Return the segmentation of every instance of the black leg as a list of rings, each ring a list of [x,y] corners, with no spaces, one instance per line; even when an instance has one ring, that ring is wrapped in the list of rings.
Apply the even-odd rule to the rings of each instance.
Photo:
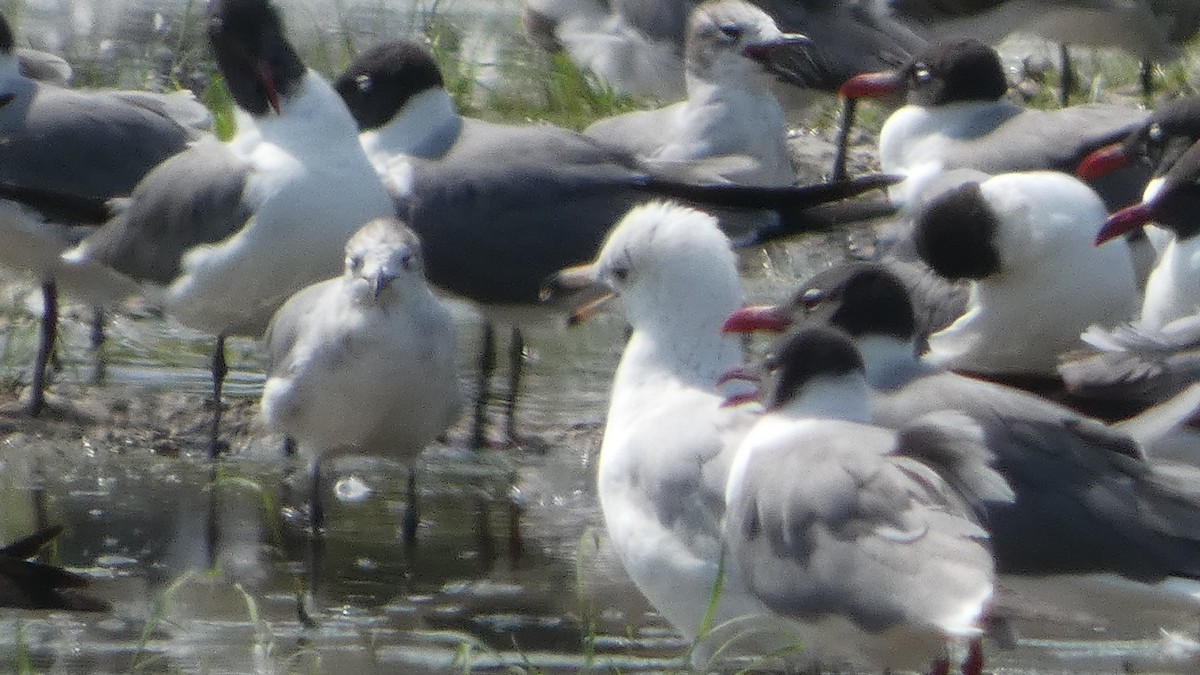
[[[323,505],[321,473],[321,464],[319,458],[313,462],[310,477],[310,524],[313,538],[318,537],[323,530],[325,519],[325,510]]]
[[[474,414],[474,427],[472,433],[472,448],[483,448],[487,442],[487,401],[491,376],[495,367],[495,336],[493,324],[485,321],[480,350],[479,376]]]
[[[215,458],[221,453],[221,447],[219,441],[220,426],[222,410],[222,397],[223,381],[227,374],[227,364],[225,354],[225,344],[226,336],[223,332],[217,336],[212,357],[211,367],[212,375],[212,398],[213,412],[208,451],[210,458]]]
[[[286,458],[291,458],[295,456],[296,452],[296,441],[290,436],[286,436],[284,440],[283,449],[283,456]]]
[[[219,476],[218,463],[214,461],[209,465],[208,516],[206,527],[206,539],[210,569],[216,569],[219,532],[218,496],[219,492],[217,483]]]
[[[1061,67],[1060,74],[1060,103],[1063,108],[1070,106],[1070,97],[1076,85],[1076,77],[1069,51],[1069,47],[1067,43],[1061,43],[1059,46]]]
[[[95,306],[93,310],[90,338],[90,347],[93,358],[93,369],[92,380],[93,384],[102,384],[106,376],[106,357],[103,349],[105,313],[103,307]]]
[[[1154,65],[1150,60],[1146,59],[1141,62],[1140,72],[1139,72],[1144,104],[1148,107],[1152,107],[1154,83],[1153,81]]]
[[[855,117],[857,98],[846,98],[843,102],[840,124],[836,141],[836,151],[830,181],[835,182],[845,180],[849,137]]]
[[[506,444],[513,447],[519,446],[519,438],[516,428],[516,411],[525,359],[525,345],[522,334],[519,328],[514,327],[511,332],[511,339],[509,353],[510,378],[505,411],[505,422]]]
[[[409,547],[417,546],[417,533],[419,522],[419,508],[417,495],[415,463],[409,469],[407,481],[407,506],[403,524],[403,533],[405,545]]]
[[[49,363],[55,344],[57,331],[58,315],[56,283],[52,280],[47,280],[42,283],[43,313],[40,329],[40,339],[31,380],[31,393],[28,408],[29,416],[38,417],[44,409],[46,380]]]
[[[306,587],[298,594],[297,601],[298,620],[302,626],[311,628],[317,626],[317,622],[309,610],[309,602],[316,595],[324,549],[324,529],[325,515],[322,500],[322,473],[319,457],[313,461],[310,470],[310,498],[309,521],[311,532],[308,540],[307,571]]]

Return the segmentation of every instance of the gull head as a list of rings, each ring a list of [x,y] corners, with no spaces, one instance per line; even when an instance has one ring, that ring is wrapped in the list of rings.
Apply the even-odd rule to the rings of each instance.
[[[356,300],[363,303],[384,303],[390,300],[404,297],[404,290],[425,284],[420,244],[416,234],[397,218],[386,217],[372,220],[359,229],[347,242],[345,249],[344,279]]]
[[[685,44],[687,69],[691,75],[706,81],[742,84],[750,77],[769,83],[768,67],[773,52],[784,49],[802,48],[812,43],[805,35],[782,33],[770,16],[757,7],[742,0],[712,0],[697,7],[690,17]]]
[[[284,101],[298,90],[307,70],[287,38],[277,9],[266,0],[216,0],[211,6],[207,27],[208,40],[219,69],[236,104],[253,115],[262,116],[272,112],[281,114]]]

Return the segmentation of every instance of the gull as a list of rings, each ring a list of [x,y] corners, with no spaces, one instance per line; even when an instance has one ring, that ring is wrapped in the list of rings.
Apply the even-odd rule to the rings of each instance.
[[[409,506],[405,522],[405,541],[415,542],[417,515],[414,466],[417,456],[455,420],[463,404],[455,362],[456,338],[451,313],[437,299],[425,281],[421,251],[417,236],[398,219],[379,218],[364,225],[346,242],[344,274],[298,291],[275,312],[264,339],[269,362],[260,407],[267,427],[296,441],[300,451],[312,457],[313,494],[312,521],[315,533],[323,523],[319,504],[320,460],[337,451],[386,453],[401,458],[409,467],[408,494]]]
[[[1172,395],[1194,382],[1200,374],[1200,223],[1194,209],[1200,198],[1200,144],[1191,146],[1148,190],[1145,200],[1112,215],[1095,236],[1098,245],[1152,222],[1168,233],[1162,252],[1148,279],[1138,315],[1132,323],[1098,321],[1084,332],[1083,339],[1101,353],[1084,358],[1069,359],[1058,368],[1071,392],[1151,404]]]
[[[126,209],[64,256],[69,262],[105,264],[131,278],[161,287],[164,308],[184,324],[217,335],[212,365],[214,412],[209,448],[212,455],[219,449],[221,385],[225,373],[224,344],[227,335],[260,336],[275,309],[299,288],[337,273],[339,256],[349,235],[369,219],[393,214],[393,203],[358,143],[356,125],[338,95],[317,73],[307,70],[286,38],[278,11],[265,0],[222,0],[213,4],[207,23],[210,45],[236,104],[253,118],[253,128],[244,130],[253,142],[203,140],[159,166],[137,185]]]
[[[826,322],[850,334],[864,359],[871,394],[868,412],[871,423],[899,429],[922,415],[949,410],[963,414],[980,427],[991,462],[1016,494],[1012,503],[986,501],[986,521],[1003,585],[1028,587],[1047,576],[1116,574],[1148,593],[1173,577],[1200,578],[1200,497],[1194,468],[1147,460],[1147,449],[1177,429],[1200,405],[1200,386],[1194,386],[1171,404],[1110,426],[1027,392],[955,374],[918,357],[915,349],[916,323],[904,285],[885,268],[872,262],[832,270],[802,284],[790,303],[776,307],[747,308],[730,316],[726,330],[747,331],[763,327],[777,330],[793,323]]]
[[[995,45],[1013,32],[1032,33],[1061,44],[1063,89],[1062,100],[1065,107],[1073,81],[1067,43],[1121,48],[1142,60],[1142,89],[1148,101],[1151,94],[1151,63],[1176,59],[1182,56],[1184,47],[1200,28],[1200,7],[1187,0],[1008,0],[960,0],[956,3],[937,0],[886,0],[889,9],[930,40],[971,36]]]
[[[185,148],[200,133],[172,118],[172,113],[204,108],[187,93],[173,95],[97,90],[74,90],[29,78],[21,71],[21,50],[14,49],[13,30],[5,18],[0,16],[0,169],[0,242],[0,263],[8,268],[28,271],[40,278],[43,306],[39,340],[26,411],[36,417],[43,410],[46,367],[55,342],[58,315],[57,304],[59,287],[75,296],[90,300],[135,288],[101,269],[67,270],[57,256],[77,236],[70,226],[95,225],[108,218],[107,200],[129,195],[139,180],[155,166]]]
[[[527,0],[522,11],[522,22],[526,32],[535,43],[549,53],[564,53],[582,70],[591,74],[620,94],[676,101],[685,95],[683,72],[682,42],[689,11],[698,3],[688,0]]]
[[[596,286],[613,292],[632,331],[614,376],[598,467],[597,487],[609,540],[630,579],[653,606],[690,642],[698,639],[713,589],[720,576],[725,485],[734,451],[758,414],[749,408],[723,408],[724,395],[715,387],[721,372],[742,362],[740,341],[720,333],[721,320],[743,301],[735,256],[714,217],[680,205],[654,202],[635,207],[615,226],[592,263],[559,271],[547,285],[555,293]],[[770,616],[769,610],[748,592],[739,573],[726,568],[713,625],[745,616]],[[589,304],[577,312],[579,321],[589,319],[596,307]]]
[[[1098,249],[1091,245],[1091,234],[1106,217],[1104,206],[1093,190],[1071,176],[1055,172],[1029,172],[996,175],[981,182],[966,182],[922,204],[916,213],[913,237],[919,258],[944,278],[969,280],[970,293],[966,312],[951,324],[930,336],[927,360],[957,370],[992,376],[1054,377],[1059,355],[1079,345],[1079,333],[1092,323],[1121,321],[1136,310],[1138,294],[1133,262],[1126,249]]]
[[[902,67],[889,71],[853,77],[839,89],[842,96],[849,98],[907,95],[907,104],[889,116],[880,132],[879,147],[880,166],[884,172],[907,175],[908,179],[891,193],[900,204],[914,203],[929,179],[946,170],[968,168],[991,174],[1035,170],[1059,170],[1073,173],[1080,160],[1092,151],[1120,139],[1141,125],[1147,113],[1125,106],[1094,104],[1053,111],[1028,110],[1005,99],[1009,84],[996,50],[972,38],[931,43]],[[1149,175],[1137,166],[1093,184],[1111,211],[1136,201]]]
[[[762,397],[766,411],[742,440],[729,473],[724,531],[728,552],[752,593],[777,613],[797,623],[806,654],[827,663],[889,669],[918,667],[944,658],[946,644],[976,640],[993,595],[995,572],[987,534],[975,510],[979,502],[1008,503],[1013,491],[990,466],[976,427],[952,414],[911,419],[900,432],[869,424],[869,397],[863,362],[849,337],[832,327],[807,327],[789,334],[772,354],[772,384]],[[975,653],[962,672],[980,673],[982,657]]]
[[[422,238],[430,281],[441,290],[474,303],[486,320],[480,392],[484,393],[494,358],[490,340],[495,322],[511,326],[559,318],[570,300],[544,304],[539,297],[543,281],[557,270],[592,258],[608,231],[631,207],[657,195],[688,199],[694,203],[736,207],[727,199],[734,196],[742,206],[755,207],[747,216],[722,210],[725,227],[764,227],[763,220],[798,231],[828,227],[853,216],[843,213],[829,218],[819,217],[810,209],[884,185],[888,181],[877,176],[833,185],[768,188],[716,182],[708,166],[675,161],[668,168],[645,163],[578,133],[549,125],[503,125],[460,116],[454,108],[435,62],[424,48],[392,41],[362,52],[337,79],[336,87],[361,126],[363,147],[395,198],[397,212]],[[505,442],[516,444],[514,382],[520,374],[522,343],[519,331],[514,334]],[[477,398],[475,444],[484,444],[482,395]]]
[[[686,82],[688,95],[685,100],[660,109],[633,112],[602,119],[589,126],[583,132],[603,145],[628,153],[644,161],[674,161],[689,162],[722,158],[741,159],[744,165],[717,172],[720,177],[738,183],[762,185],[790,185],[797,178],[787,144],[787,125],[782,108],[770,89],[771,73],[765,68],[772,54],[781,48],[812,43],[803,35],[782,33],[766,13],[743,0],[717,0],[697,6],[688,23],[686,47]]]

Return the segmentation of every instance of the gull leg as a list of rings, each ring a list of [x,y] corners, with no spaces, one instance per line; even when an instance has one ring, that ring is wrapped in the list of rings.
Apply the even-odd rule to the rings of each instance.
[[[511,332],[511,338],[509,354],[510,377],[509,381],[508,398],[506,402],[505,421],[506,444],[515,447],[519,445],[519,439],[516,429],[516,411],[520,385],[523,373],[525,346],[522,333],[519,328],[514,327]]]
[[[217,336],[212,357],[211,367],[212,377],[212,394],[213,414],[211,424],[208,452],[210,458],[215,458],[221,453],[221,446],[219,438],[222,409],[222,399],[223,381],[228,371],[225,350],[226,335],[222,333]]]
[[[406,546],[413,547],[417,542],[417,531],[419,523],[419,515],[416,482],[415,463],[409,467],[407,482],[407,506],[403,523],[403,535]]]
[[[1060,105],[1065,108],[1070,105],[1070,97],[1076,85],[1076,76],[1070,56],[1068,44],[1062,42],[1059,46],[1061,68],[1060,73]]]
[[[106,377],[107,367],[106,356],[103,349],[105,335],[104,330],[105,313],[103,307],[95,306],[93,312],[90,333],[90,347],[93,358],[92,384],[102,384]]]
[[[845,98],[843,102],[842,112],[836,142],[836,151],[830,181],[835,182],[845,180],[849,138],[856,112],[857,98]]]
[[[38,417],[44,409],[46,379],[49,361],[55,345],[58,321],[57,291],[55,282],[50,278],[42,283],[43,307],[43,314],[40,326],[39,344],[31,380],[31,393],[27,411],[30,416]]]
[[[479,365],[479,376],[472,434],[472,447],[481,448],[485,446],[487,441],[486,427],[487,417],[487,402],[490,379],[495,367],[495,331],[491,322],[485,322],[482,338]]]

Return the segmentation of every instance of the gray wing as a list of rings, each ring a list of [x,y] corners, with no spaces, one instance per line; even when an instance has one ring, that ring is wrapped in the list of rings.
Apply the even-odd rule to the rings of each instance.
[[[185,149],[193,133],[169,119],[140,105],[130,104],[113,95],[81,92],[29,82],[32,94],[22,116],[10,118],[21,121],[0,128],[4,141],[0,146],[0,183],[8,187],[43,191],[102,202],[110,198],[129,195],[140,180],[157,165]]]
[[[294,357],[293,349],[299,337],[317,306],[319,299],[342,282],[340,277],[312,284],[292,295],[274,314],[262,339],[262,343],[266,349],[267,363],[266,374],[268,378],[285,374],[290,369]]]
[[[983,531],[961,507],[949,487],[927,466],[910,458],[894,455],[895,435],[885,430],[851,423],[822,423],[822,430],[755,449],[754,459],[727,506],[725,530],[731,552],[755,594],[775,610],[797,619],[817,619],[830,615],[843,615],[865,630],[877,631],[907,623],[932,628],[959,622],[980,608],[991,592],[992,563]],[[820,451],[802,451],[801,444]]]
[[[771,56],[771,66],[789,81],[803,87],[833,92],[853,75],[899,68],[925,46],[925,41],[900,22],[866,2],[816,2],[812,0],[758,0],[757,4],[770,14],[784,32],[802,33],[813,39],[813,45],[780,50]]]
[[[693,0],[610,0],[611,8],[630,26],[651,39],[676,43],[678,52],[682,54],[687,25],[691,11],[700,3]]]
[[[1125,434],[1025,392],[945,373],[916,379],[900,389],[877,395],[873,400],[874,420],[900,429],[922,414],[943,410],[961,411],[983,429],[984,441],[992,456],[992,466],[1007,480],[1015,495],[1014,504],[989,504],[988,521],[999,571],[1026,574],[1115,572],[1137,580],[1159,580],[1169,575],[1196,576],[1200,573],[1200,482],[1191,487],[1164,474],[1163,469],[1144,460],[1137,443]]]
[[[604,149],[579,134],[551,127],[510,127],[467,120],[459,140],[447,155],[436,161],[414,161],[413,198],[397,207],[421,238],[426,255],[427,274],[432,283],[455,294],[489,303],[536,303],[543,281],[559,269],[590,260],[611,226],[632,206],[648,198],[627,186],[642,173],[632,168],[632,161]]]
[[[252,167],[215,139],[206,139],[198,142],[155,169],[137,186],[126,208],[81,243],[77,257],[106,265],[139,280],[167,284],[178,274],[183,256],[188,249],[199,244],[219,242],[240,230],[252,214],[252,209],[241,197]]]
[[[1095,104],[1050,111],[1028,110],[1004,118],[983,138],[967,140],[949,146],[944,156],[945,168],[971,168],[991,174],[1032,170],[1059,170],[1073,175],[1080,161],[1093,150],[1122,140],[1141,126],[1147,115],[1146,111],[1129,107]],[[1140,201],[1142,190],[1150,177],[1150,170],[1138,162],[1128,167],[1111,173],[1090,183],[1111,210]]]

